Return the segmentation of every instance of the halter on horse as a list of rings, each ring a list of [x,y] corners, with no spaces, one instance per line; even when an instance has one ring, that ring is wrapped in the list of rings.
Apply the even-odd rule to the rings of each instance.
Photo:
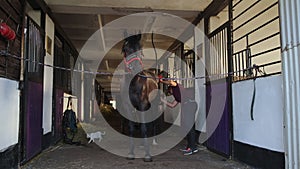
[[[133,35],[126,38],[122,48],[122,52],[124,55],[124,62],[126,66],[126,72],[138,73],[143,70],[143,66],[142,61],[143,54],[141,50],[141,46],[140,42],[141,38],[141,34],[137,34],[139,35]]]
[[[121,92],[129,92],[127,93],[122,93],[125,95],[129,95],[129,99],[122,100],[124,110],[128,114],[129,118],[133,116],[133,112],[135,111],[139,112],[140,121],[141,125],[141,133],[144,140],[145,154],[144,161],[148,162],[153,161],[150,154],[149,145],[147,139],[147,129],[145,121],[145,111],[149,109],[151,105],[151,100],[153,100],[156,95],[152,91],[158,88],[157,82],[154,74],[147,70],[143,70],[142,57],[143,57],[142,48],[140,42],[141,38],[141,34],[133,35],[126,38],[122,48],[122,52],[124,53],[124,61],[126,68],[125,67],[126,74],[124,78],[124,83],[121,87]],[[133,134],[135,129],[134,124],[130,119],[129,121],[130,150],[128,157],[128,159],[134,159],[134,151]],[[131,108],[130,103],[135,110]],[[129,90],[125,90],[129,86]],[[130,83],[127,86],[126,83]]]

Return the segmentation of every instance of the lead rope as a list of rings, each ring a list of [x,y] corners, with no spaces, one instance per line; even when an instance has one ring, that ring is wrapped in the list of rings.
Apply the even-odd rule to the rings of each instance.
[[[157,73],[156,71],[157,75],[159,73],[158,70],[158,60],[157,56],[158,58],[157,53],[154,42],[154,34],[152,31],[152,37],[151,35],[152,39],[151,37],[152,41],[152,45],[155,53],[156,63],[156,69]]]
[[[72,97],[68,97],[67,109],[69,109],[71,98],[72,100]],[[72,110],[72,107],[71,108]]]
[[[251,107],[250,114],[251,120],[255,120],[254,119],[253,115],[254,117],[253,112],[255,100],[256,91],[256,87],[255,83],[257,75],[257,69],[255,69],[255,75],[253,81],[253,87],[254,85],[253,90],[253,94],[251,103]]]
[[[259,68],[259,65],[258,67],[255,63],[253,66],[253,68],[255,71],[255,73],[253,81],[253,87],[254,85],[253,90],[253,94],[251,104],[250,114],[251,120],[254,120],[254,116],[253,112],[255,100],[256,92],[256,85],[255,81],[256,83],[256,77],[257,79],[258,72],[262,75],[266,75],[266,73],[264,69],[264,68],[263,66],[263,70],[262,72]]]

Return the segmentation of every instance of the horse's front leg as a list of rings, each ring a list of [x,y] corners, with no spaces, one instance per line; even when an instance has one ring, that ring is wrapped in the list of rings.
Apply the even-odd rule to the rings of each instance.
[[[128,117],[129,115],[128,122],[129,138],[129,150],[128,157],[127,157],[129,160],[133,160],[135,158],[134,151],[134,134],[135,128],[134,123],[131,119],[130,121],[131,118],[132,120],[133,112],[128,111]]]
[[[145,118],[145,112],[141,112],[140,114],[141,126],[141,134],[143,138],[144,143],[145,153],[144,161],[147,162],[151,162],[152,160],[152,158],[150,154],[150,149],[148,140],[147,131],[147,126]]]

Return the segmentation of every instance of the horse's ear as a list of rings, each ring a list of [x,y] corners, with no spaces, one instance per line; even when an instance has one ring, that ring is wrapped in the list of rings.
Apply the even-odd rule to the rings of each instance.
[[[141,39],[141,37],[142,35],[140,30],[137,36],[137,40],[140,41]]]
[[[128,35],[127,30],[124,30],[123,34],[125,39],[127,39]]]

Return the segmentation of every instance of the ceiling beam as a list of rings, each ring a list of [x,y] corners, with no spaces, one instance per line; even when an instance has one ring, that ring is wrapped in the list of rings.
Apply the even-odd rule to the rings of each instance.
[[[139,12],[148,11],[153,9],[170,10],[176,10],[197,11],[203,11],[211,2],[211,0],[189,0],[188,4],[185,0],[176,0],[178,1],[170,0],[163,0],[165,1],[157,0],[138,0],[140,1],[132,0],[121,1],[119,0],[88,0],[90,1],[84,0],[45,0],[48,5],[67,6],[88,7],[106,8],[110,8],[118,10],[128,11],[132,10],[134,13]],[[138,12],[137,9],[141,9]]]
[[[99,28],[100,34],[100,39],[101,43],[99,43],[103,45],[101,46],[104,50],[106,53],[106,48],[105,39],[103,31],[102,27],[103,28],[102,18],[101,15],[97,15],[98,17]]]
[[[112,8],[107,8],[87,7],[67,6],[54,5],[50,5],[52,12],[62,14],[92,14],[99,15],[97,14],[104,15],[108,15],[123,16],[135,13],[138,13],[133,11],[137,11],[137,9],[135,10],[131,9],[132,11],[125,11],[119,10]],[[185,18],[189,18],[196,17],[199,12],[199,11],[178,10],[164,10],[154,9],[150,11],[147,11],[150,12],[156,12],[167,13],[173,15],[174,15]],[[143,12],[147,12],[145,8]],[[140,9],[141,13],[143,11]]]
[[[79,30],[77,29],[91,30],[95,30],[99,29],[99,28],[95,26],[93,27],[89,25],[85,25],[73,24],[63,24],[60,26],[64,29],[74,29]]]

